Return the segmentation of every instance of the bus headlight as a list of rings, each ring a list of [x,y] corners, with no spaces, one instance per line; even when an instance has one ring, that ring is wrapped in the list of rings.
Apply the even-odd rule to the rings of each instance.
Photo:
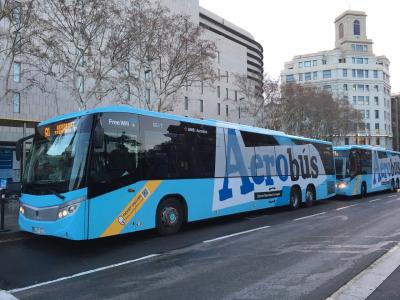
[[[79,203],[77,203],[64,207],[60,208],[58,214],[58,218],[61,219],[66,217],[75,213],[79,206]]]
[[[24,207],[21,205],[19,209],[20,214],[24,215],[25,211]]]
[[[341,182],[337,184],[337,188],[341,189],[345,189],[347,187],[347,183],[345,182]]]

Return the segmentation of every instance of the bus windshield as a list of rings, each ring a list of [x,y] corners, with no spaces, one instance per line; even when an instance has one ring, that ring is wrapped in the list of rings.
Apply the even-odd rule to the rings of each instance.
[[[335,151],[335,160],[336,178],[339,179],[343,179],[349,177],[349,151]]]
[[[26,193],[41,195],[55,193],[63,193],[83,187],[84,183],[87,155],[89,147],[92,120],[92,116],[84,116],[78,118],[65,120],[47,125],[38,127],[36,130],[31,150],[27,159],[23,174],[23,192]]]

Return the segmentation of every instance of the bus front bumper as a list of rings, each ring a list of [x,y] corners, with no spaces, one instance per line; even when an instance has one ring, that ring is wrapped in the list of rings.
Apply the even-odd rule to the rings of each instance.
[[[21,231],[24,231],[39,235],[53,236],[73,240],[82,240],[86,239],[85,212],[84,203],[80,203],[80,204],[73,213],[64,212],[65,209],[55,207],[45,210],[25,205],[22,202],[19,214],[19,226]],[[46,216],[51,216],[50,220],[45,220]],[[56,210],[56,212],[51,212],[51,209]]]

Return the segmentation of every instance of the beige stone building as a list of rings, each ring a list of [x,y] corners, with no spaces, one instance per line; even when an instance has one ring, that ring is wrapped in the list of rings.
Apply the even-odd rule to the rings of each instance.
[[[391,62],[384,56],[375,56],[373,49],[373,41],[367,37],[367,16],[364,12],[347,10],[335,19],[335,49],[294,56],[292,61],[286,63],[281,75],[281,79],[283,83],[295,82],[306,85],[319,87],[332,93],[334,97],[348,100],[363,115],[366,128],[350,135],[336,138],[334,142],[339,145],[350,144],[367,144],[380,146],[391,149],[392,145],[391,103],[390,98],[391,92],[389,66]]]

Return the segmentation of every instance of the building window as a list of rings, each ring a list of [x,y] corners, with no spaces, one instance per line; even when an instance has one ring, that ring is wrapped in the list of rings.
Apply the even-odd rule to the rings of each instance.
[[[218,50],[216,53],[217,59],[217,63],[220,64],[220,53]]]
[[[303,81],[303,73],[299,73],[299,81]]]
[[[364,76],[365,78],[369,78],[369,71],[368,70],[364,70]]]
[[[15,50],[20,51],[22,47],[22,37],[20,32],[18,32],[16,33],[15,44]]]
[[[147,104],[148,103],[149,105],[151,97],[151,93],[150,88],[146,88],[145,95],[145,99]]]
[[[364,78],[364,70],[360,69],[357,69],[357,78]]]
[[[220,86],[217,86],[217,97],[220,98],[221,97],[221,93]]]
[[[236,103],[238,100],[238,91],[235,91],[234,95]]]
[[[331,85],[324,85],[323,88],[323,90],[330,93],[332,90],[332,89]]]
[[[357,103],[357,97],[355,96],[353,96],[353,105],[356,105]]]
[[[313,60],[313,66],[317,66],[317,60]]]
[[[365,114],[366,119],[369,119],[370,117],[370,112],[371,111],[367,110],[366,109]]]
[[[345,145],[349,145],[349,138],[346,137],[345,140]]]
[[[304,63],[304,67],[311,67],[311,61],[305,61]]]
[[[348,86],[349,85],[345,84],[343,86],[344,91],[348,91]]]
[[[229,91],[227,87],[226,89],[226,95],[225,99],[229,99]]]
[[[378,78],[378,70],[374,70],[373,72],[373,76],[374,78]]]
[[[313,80],[317,80],[318,78],[318,72],[313,72]]]
[[[188,97],[185,97],[185,110],[188,110],[189,108],[189,101]]]
[[[331,77],[331,70],[324,70],[323,73],[323,79],[330,79]]]
[[[343,69],[342,71],[342,75],[343,77],[347,77],[348,75],[347,76],[348,72],[347,74],[347,69]]]
[[[303,68],[303,62],[298,62],[298,68]]]
[[[204,94],[204,82],[202,79],[201,84],[201,94]]]
[[[342,39],[344,36],[344,30],[343,23],[340,23],[339,28],[339,39]]]
[[[360,22],[359,20],[355,20],[353,23],[353,33],[354,35],[358,35],[359,37],[360,33]]]
[[[226,83],[229,83],[229,73],[227,70],[225,75],[226,79]]]
[[[366,123],[366,130],[369,131],[370,131],[370,123]],[[370,112],[368,111],[367,111],[368,113]]]
[[[217,103],[217,114],[220,115],[221,115],[221,104],[219,103]]]
[[[77,80],[77,89],[79,93],[84,93],[85,90],[84,77],[83,75],[78,75]]]
[[[306,72],[304,76],[306,82],[307,81],[311,80],[311,72]]]
[[[238,110],[238,119],[242,118],[241,117],[241,108],[239,105]]]
[[[361,84],[357,85],[357,90],[361,92],[364,92],[364,85],[359,85]]]
[[[379,130],[379,123],[375,123],[375,130]]]
[[[379,110],[375,110],[375,119],[379,119]]]
[[[200,112],[203,112],[204,110],[203,104],[204,106],[203,100],[199,100],[200,104]]]
[[[378,97],[374,97],[374,101],[375,105],[379,105],[379,98]]]
[[[228,118],[229,114],[229,107],[230,106],[226,105],[226,115]]]
[[[14,92],[13,95],[13,112],[16,113],[20,113],[20,93],[18,92]]]
[[[368,64],[368,58],[364,58],[364,64]]]
[[[356,91],[357,89],[357,85],[355,84],[353,84],[353,91]]]
[[[380,145],[380,138],[378,137],[376,138],[376,145]],[[379,125],[379,124],[378,124]],[[379,126],[378,127],[379,127]],[[378,128],[379,129],[379,128]]]
[[[368,96],[366,96],[366,105],[369,105],[370,103],[370,97]]]
[[[16,3],[16,5],[12,12],[13,16],[13,22],[18,25],[21,24],[22,16],[22,8],[20,3]]]
[[[20,83],[21,81],[21,63],[19,62],[14,62],[13,67],[13,78],[14,82]]]
[[[370,86],[369,85],[365,85],[365,88],[368,93],[370,90]]]
[[[322,65],[326,65],[327,63],[327,62],[324,58],[322,61]]]
[[[363,58],[357,58],[357,64],[363,64],[364,60]]]
[[[374,88],[376,92],[379,92],[379,86],[378,85],[374,85]]]
[[[286,82],[293,82],[294,80],[294,75],[286,75]]]
[[[360,105],[364,105],[364,96],[358,96],[358,104]]]

